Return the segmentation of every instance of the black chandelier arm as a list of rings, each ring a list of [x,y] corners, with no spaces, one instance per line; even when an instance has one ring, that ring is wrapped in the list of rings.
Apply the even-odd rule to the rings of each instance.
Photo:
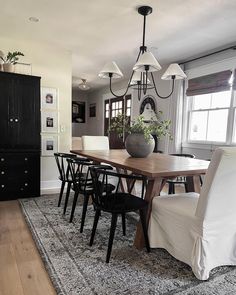
[[[152,80],[154,87],[155,91],[158,97],[162,99],[166,99],[168,98],[173,94],[175,85],[175,76],[172,77],[172,88],[170,94],[166,96],[162,96],[158,93],[157,89],[153,75],[152,71],[151,73]]]
[[[109,77],[110,81],[109,85],[110,91],[114,97],[115,96],[116,98],[120,98],[126,95],[130,86],[131,86],[130,84],[133,76],[134,74],[134,70],[133,70],[127,86],[127,88],[124,94],[122,95],[116,95],[112,89],[112,75],[110,72]],[[142,52],[142,48],[141,46],[136,60],[136,62],[137,62]]]
[[[112,74],[109,74],[110,84],[109,82],[110,91],[112,94],[113,95],[117,98],[121,98],[125,96],[127,93],[129,89],[130,85],[134,72],[133,70],[127,86],[125,93],[121,95],[116,95],[112,89]]]
[[[129,83],[126,90],[124,94],[120,95],[115,94],[113,90],[112,89],[112,78],[110,75],[110,82],[109,87],[110,85],[110,91],[114,97],[119,98],[120,98],[124,97],[127,93],[129,88]]]
[[[138,54],[138,55],[136,59],[136,63],[138,61],[142,51],[142,47],[141,46]],[[133,70],[133,72],[134,72],[134,71]],[[131,79],[130,80],[131,82]]]
[[[113,95],[117,98],[119,98],[125,96],[127,94],[128,90],[131,85],[130,85],[132,78],[134,74],[134,70],[133,70],[127,86],[127,88],[124,94],[122,95],[116,95],[112,89],[112,74],[109,74],[110,82],[110,91],[112,94]],[[137,62],[140,56],[142,51],[141,48],[140,48],[136,61]]]

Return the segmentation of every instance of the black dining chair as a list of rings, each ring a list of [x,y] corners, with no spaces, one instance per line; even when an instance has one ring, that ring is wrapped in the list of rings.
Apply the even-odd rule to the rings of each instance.
[[[166,183],[168,184],[168,194],[175,194],[175,185],[178,184],[183,184],[185,188],[185,191],[188,192],[187,180],[185,176],[179,176],[173,179],[167,179]],[[172,156],[184,157],[189,158],[195,158],[195,155],[191,154],[181,154],[175,153],[177,154],[169,154]],[[201,182],[201,177],[200,180]]]
[[[97,226],[101,211],[107,212],[111,214],[111,223],[108,247],[106,258],[106,262],[109,263],[113,242],[117,222],[118,214],[125,218],[125,214],[129,212],[139,212],[141,222],[147,251],[150,252],[146,221],[146,211],[148,204],[148,202],[144,200],[144,193],[146,182],[146,178],[142,176],[132,174],[132,175],[117,173],[113,171],[107,170],[102,169],[98,167],[91,167],[90,169],[95,191],[93,195],[93,201],[95,209],[95,214],[91,237],[89,245],[92,246],[94,239]],[[107,185],[109,177],[117,178],[116,190],[112,193],[106,190]],[[142,184],[141,197],[136,196],[131,193],[133,189],[136,181],[140,181]],[[123,180],[130,183],[128,192],[122,192],[120,188]],[[125,220],[122,221],[123,233],[124,235]]]
[[[61,182],[61,186],[58,203],[58,207],[60,207],[65,186],[67,184],[66,198],[65,199],[63,214],[67,213],[66,212],[67,206],[71,188],[72,182],[72,180],[69,169],[67,159],[75,159],[78,157],[77,156],[72,154],[66,153],[54,153],[54,155],[58,169],[59,173],[59,178]],[[89,161],[85,158],[80,158],[81,161]]]
[[[94,195],[94,190],[92,178],[91,176],[89,167],[95,166],[97,167],[98,166],[93,163],[88,161],[82,161],[79,159],[68,159],[67,162],[68,162],[69,172],[71,176],[73,185],[72,184],[72,188],[74,192],[74,197],[71,212],[70,218],[70,222],[72,222],[79,195],[83,196],[84,200],[83,201],[83,205],[81,221],[80,231],[82,234],[86,216],[87,208],[90,196]],[[107,184],[106,189],[111,192],[111,191],[115,189],[115,186],[111,184]],[[107,165],[101,165],[98,167],[103,167],[103,169],[111,169],[113,168]]]
[[[66,159],[71,158],[71,159],[76,158],[76,155],[65,153],[54,153],[54,155],[58,169],[59,173],[59,179],[61,182],[61,186],[58,203],[58,207],[60,207],[62,198],[64,191],[65,185],[66,183],[70,183],[70,181],[68,178],[68,168],[67,164]],[[67,192],[69,195],[71,185],[68,185],[67,188]]]

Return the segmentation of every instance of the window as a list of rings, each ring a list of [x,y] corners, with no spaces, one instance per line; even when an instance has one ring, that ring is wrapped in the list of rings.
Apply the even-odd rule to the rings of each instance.
[[[108,136],[108,132],[109,126],[113,119],[119,115],[117,114],[126,114],[126,116],[130,118],[131,114],[131,95],[126,95],[125,98],[114,98],[106,100],[105,99],[104,118],[104,134]]]
[[[230,110],[231,102],[231,90],[226,91],[218,92],[208,94],[198,95],[190,97],[189,120],[188,141],[210,142],[214,142],[225,143],[227,140],[227,136],[228,122]]]
[[[229,145],[236,144],[236,68],[233,73],[231,70],[226,70],[208,75],[194,78],[188,80],[188,87],[186,90],[186,95],[187,95],[185,112],[184,127],[185,140],[187,144],[224,145]]]

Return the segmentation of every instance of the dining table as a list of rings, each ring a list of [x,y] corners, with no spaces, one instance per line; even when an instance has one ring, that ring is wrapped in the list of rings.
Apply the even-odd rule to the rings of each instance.
[[[130,156],[125,149],[112,149],[108,150],[72,150],[71,153],[87,158],[93,161],[97,164],[102,163],[110,164],[112,166],[117,169],[118,172],[132,173],[142,175],[147,178],[147,183],[145,195],[145,199],[149,204],[147,212],[147,224],[148,224],[151,212],[152,200],[154,197],[159,196],[165,182],[165,179],[172,178],[179,176],[185,176],[188,180],[188,191],[200,193],[201,186],[200,179],[200,175],[204,175],[208,169],[209,161],[175,156],[159,153],[151,153],[147,158],[135,158]],[[136,248],[141,250],[144,246],[144,241],[141,224],[139,221],[136,229],[136,233],[134,241],[134,245]],[[127,189],[124,183],[123,185],[123,190]]]

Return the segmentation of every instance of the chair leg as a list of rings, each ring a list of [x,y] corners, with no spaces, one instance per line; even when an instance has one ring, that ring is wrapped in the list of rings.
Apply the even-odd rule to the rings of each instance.
[[[81,221],[80,232],[81,234],[83,231],[83,229],[86,215],[89,198],[89,195],[85,194],[84,197],[83,208]]]
[[[140,209],[139,211],[140,215],[140,218],[143,230],[144,238],[147,251],[148,252],[150,252],[150,247],[148,235],[147,230],[146,219],[146,215],[144,209]]]
[[[66,197],[65,201],[63,214],[67,213],[66,212],[68,201],[70,193],[71,185],[71,184],[69,181],[67,184],[67,188]]]
[[[74,200],[73,201],[71,213],[70,217],[70,221],[69,222],[71,223],[73,221],[74,213],[76,206],[79,194],[79,192],[77,191],[75,191],[74,196]]]
[[[168,183],[168,194],[173,194],[173,184],[172,183]]]
[[[122,215],[122,223],[123,235],[126,236],[126,217],[124,212]]]
[[[90,241],[89,246],[92,246],[93,244],[94,238],[96,231],[97,226],[100,215],[100,210],[98,210],[96,209],[94,220],[92,231]]]
[[[202,186],[203,185],[203,181],[201,175],[199,176],[200,180],[200,185]]]
[[[109,240],[108,244],[108,248],[106,258],[106,263],[109,263],[111,253],[112,249],[113,241],[116,227],[117,221],[117,213],[112,213],[112,217],[111,224]]]
[[[63,194],[65,185],[65,183],[66,182],[62,181],[61,186],[59,197],[58,203],[58,207],[60,207]]]
[[[188,189],[187,183],[184,183],[185,191],[187,194],[189,192]]]
[[[175,194],[175,184],[173,182],[172,187],[172,194]]]

